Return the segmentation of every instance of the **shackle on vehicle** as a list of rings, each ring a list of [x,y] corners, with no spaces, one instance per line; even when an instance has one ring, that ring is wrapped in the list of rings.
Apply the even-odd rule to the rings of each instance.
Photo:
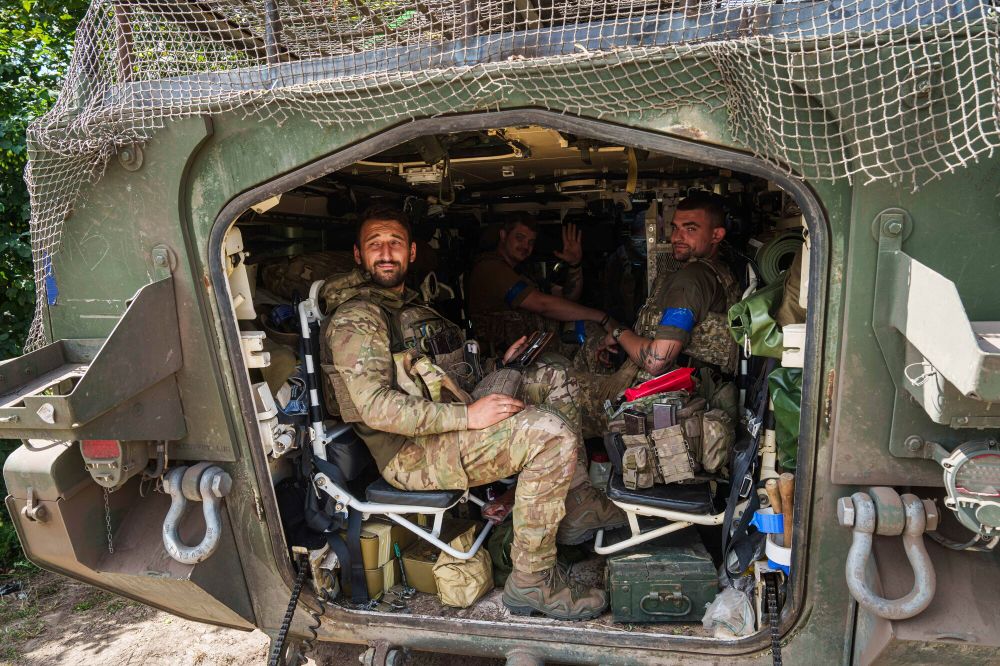
[[[162,531],[164,547],[171,558],[183,564],[195,564],[209,558],[218,547],[221,534],[220,506],[222,499],[229,494],[232,484],[230,475],[217,466],[205,462],[190,466],[182,466],[170,470],[163,478],[163,490],[171,496],[171,505],[164,520]],[[197,545],[188,546],[179,537],[179,526],[187,508],[188,500],[202,503],[205,526],[205,535]]]
[[[874,487],[869,489],[870,493],[858,492],[849,497],[840,498],[837,511],[839,524],[853,528],[853,536],[846,563],[846,577],[849,590],[858,603],[876,616],[892,620],[901,620],[913,617],[924,611],[933,599],[936,589],[936,574],[923,541],[923,532],[937,529],[938,515],[934,502],[921,499],[911,494],[898,495],[892,488]],[[902,536],[904,549],[914,575],[914,583],[909,593],[897,599],[886,599],[876,594],[865,581],[865,569],[871,553],[874,534],[886,536]]]

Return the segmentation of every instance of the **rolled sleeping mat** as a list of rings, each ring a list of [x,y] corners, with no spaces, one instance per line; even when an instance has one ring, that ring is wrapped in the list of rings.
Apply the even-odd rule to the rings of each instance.
[[[783,271],[791,267],[794,255],[803,242],[801,229],[792,229],[781,232],[762,246],[755,257],[761,272],[761,278],[766,284],[770,284],[777,279]]]

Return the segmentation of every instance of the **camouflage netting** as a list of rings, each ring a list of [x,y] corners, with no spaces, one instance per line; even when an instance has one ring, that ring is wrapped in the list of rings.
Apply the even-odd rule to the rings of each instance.
[[[395,2],[391,0],[225,0],[212,2],[95,0],[79,30],[73,63],[56,107],[29,130],[31,160],[26,175],[32,198],[32,237],[40,310],[45,301],[45,275],[58,246],[61,227],[86,183],[94,181],[121,146],[146,139],[172,119],[231,111],[272,123],[297,115],[325,125],[391,122],[443,113],[530,105],[591,117],[648,120],[690,104],[727,109],[731,134],[752,153],[808,179],[898,179],[914,187],[992,150],[998,141],[997,15],[991,3],[980,0],[840,0],[774,3],[764,0],[686,0],[599,2],[522,0]],[[41,319],[36,316],[28,347],[42,343]]]

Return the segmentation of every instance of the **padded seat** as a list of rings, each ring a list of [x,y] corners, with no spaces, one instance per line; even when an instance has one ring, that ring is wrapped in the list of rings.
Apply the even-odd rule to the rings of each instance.
[[[710,515],[714,513],[713,500],[709,483],[687,484],[656,484],[652,488],[632,490],[625,487],[621,475],[612,474],[608,482],[607,496],[613,501],[642,505],[658,509],[696,514]]]
[[[461,490],[423,491],[404,491],[393,488],[384,478],[380,478],[367,487],[366,494],[367,501],[373,503],[413,506],[418,506],[437,509],[444,509],[456,504],[466,492]]]

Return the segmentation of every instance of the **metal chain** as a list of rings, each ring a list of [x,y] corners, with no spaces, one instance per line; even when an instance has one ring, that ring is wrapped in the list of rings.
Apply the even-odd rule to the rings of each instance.
[[[113,539],[111,523],[111,515],[109,501],[110,492],[106,487],[104,490],[104,501],[105,517],[108,551],[110,555],[114,553]]]
[[[781,642],[780,639],[776,574],[766,574],[764,578],[767,609],[769,617],[770,630],[772,645],[772,658],[774,666],[782,666]]]

